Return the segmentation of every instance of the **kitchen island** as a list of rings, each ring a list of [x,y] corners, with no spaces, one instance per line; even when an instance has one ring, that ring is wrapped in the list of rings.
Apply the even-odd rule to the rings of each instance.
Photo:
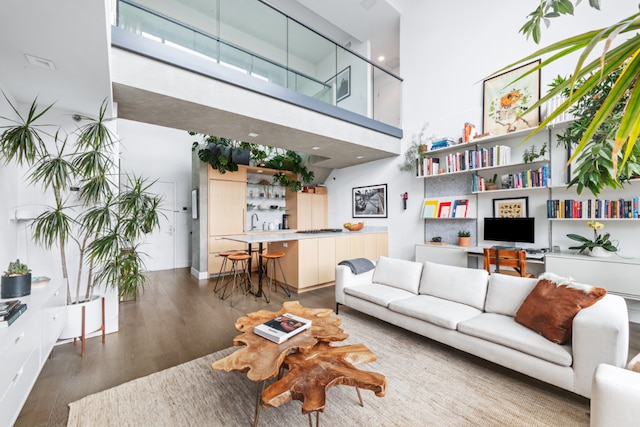
[[[361,230],[356,232],[340,229],[334,229],[341,231],[315,230],[279,230],[275,232],[261,232],[224,236],[224,239],[248,244],[250,246],[258,244],[260,254],[266,242],[269,252],[280,251],[286,254],[281,260],[289,287],[296,292],[301,292],[333,284],[335,277],[335,268],[338,263],[343,260],[361,257],[376,260],[381,256],[388,256],[388,236],[386,227],[365,227]],[[258,296],[261,292],[261,283],[259,283]]]

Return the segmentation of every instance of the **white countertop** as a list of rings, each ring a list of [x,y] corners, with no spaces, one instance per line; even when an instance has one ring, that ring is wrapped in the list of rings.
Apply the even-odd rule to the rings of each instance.
[[[343,231],[314,233],[297,233],[296,230],[279,230],[276,232],[251,232],[241,235],[231,235],[223,236],[224,239],[248,243],[264,243],[271,242],[294,241],[307,239],[320,238],[337,237],[360,234],[367,234],[387,232],[387,227],[364,227],[362,230],[353,232],[345,229]]]

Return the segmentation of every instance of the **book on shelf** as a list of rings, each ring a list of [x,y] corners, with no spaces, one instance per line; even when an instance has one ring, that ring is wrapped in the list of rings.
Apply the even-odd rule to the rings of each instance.
[[[12,309],[0,323],[0,328],[8,327],[24,313],[27,309],[27,305],[23,303],[19,303],[17,306]]]
[[[438,202],[437,200],[432,199],[430,200],[426,200],[424,201],[423,210],[423,218],[432,218],[436,217]]]
[[[20,300],[14,299],[16,300],[3,301],[5,302],[0,303],[0,321],[5,319],[3,318],[8,315],[12,310],[20,304]]]
[[[445,202],[441,202],[439,203],[438,214],[438,218],[447,218],[451,217],[451,209],[452,203],[451,201],[447,201]]]
[[[45,276],[33,276],[32,279],[32,286],[45,285],[49,283],[50,279],[49,277]]]
[[[286,313],[253,328],[255,333],[262,337],[279,344],[311,327],[313,321],[303,318],[287,313]]]
[[[455,200],[453,206],[453,217],[456,218],[465,218],[467,217],[468,207],[469,202],[468,199],[458,199],[460,200]]]

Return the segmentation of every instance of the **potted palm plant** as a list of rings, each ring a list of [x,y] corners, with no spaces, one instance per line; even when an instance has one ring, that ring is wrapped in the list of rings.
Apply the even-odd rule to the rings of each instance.
[[[110,119],[105,118],[106,101],[101,105],[97,118],[82,116],[76,118],[85,123],[69,136],[59,129],[53,134],[46,133],[38,122],[52,106],[39,110],[36,99],[32,102],[29,112],[24,118],[7,98],[18,118],[0,136],[0,154],[4,161],[29,166],[28,179],[32,184],[42,186],[44,192],[52,193],[53,203],[34,219],[32,225],[34,241],[49,249],[58,246],[63,280],[67,283],[67,307],[75,312],[68,314],[70,333],[63,332],[63,337],[79,336],[78,329],[74,324],[80,321],[75,313],[81,304],[97,305],[93,290],[99,287],[118,289],[120,296],[135,294],[144,284],[144,268],[138,242],[143,234],[158,228],[161,198],[148,192],[151,184],[141,177],[126,176],[123,185],[119,186],[116,181],[119,176],[115,159],[117,155],[116,138],[107,126]],[[78,247],[75,284],[69,282],[69,263],[75,261],[66,256],[70,244]],[[52,149],[46,149],[45,138],[52,139]],[[125,249],[130,251],[123,255]]]

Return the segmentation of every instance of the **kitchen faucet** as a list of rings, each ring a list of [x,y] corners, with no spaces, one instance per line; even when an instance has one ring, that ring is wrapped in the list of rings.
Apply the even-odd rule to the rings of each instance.
[[[255,212],[251,217],[251,229],[252,231],[258,227],[256,226],[254,226],[254,217],[257,222],[259,222],[259,219],[257,214]]]

